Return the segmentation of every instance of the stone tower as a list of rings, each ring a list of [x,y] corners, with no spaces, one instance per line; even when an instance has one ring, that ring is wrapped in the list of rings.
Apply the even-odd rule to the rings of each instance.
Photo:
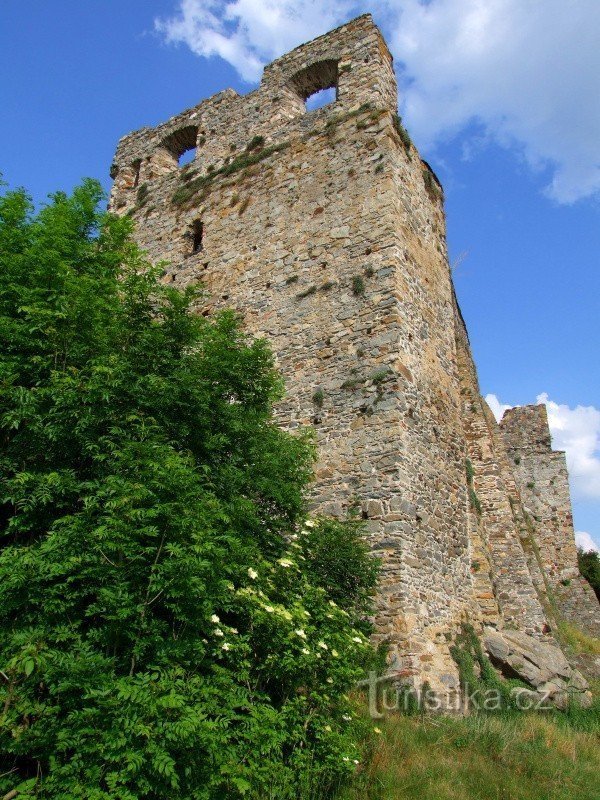
[[[112,169],[111,211],[134,216],[137,239],[153,261],[166,260],[165,279],[181,286],[201,282],[209,292],[200,314],[222,306],[239,310],[250,333],[269,339],[286,382],[287,396],[277,411],[281,424],[292,430],[312,424],[317,432],[320,456],[313,496],[314,508],[340,517],[357,508],[365,519],[373,551],[383,559],[376,634],[390,646],[390,670],[438,688],[456,685],[456,669],[448,649],[463,620],[500,627],[506,623],[540,637],[550,628],[542,603],[542,566],[522,546],[528,533],[517,480],[502,435],[480,394],[464,326],[455,298],[447,257],[442,190],[437,178],[412,145],[397,115],[397,90],[390,52],[368,14],[289,52],[266,67],[259,88],[243,97],[229,88],[153,129],[144,128],[120,140]],[[335,101],[317,110],[307,111],[306,99],[323,89],[335,90]],[[562,510],[557,535],[573,536]],[[179,157],[195,147],[194,161],[180,168]],[[563,553],[576,573],[571,541]]]

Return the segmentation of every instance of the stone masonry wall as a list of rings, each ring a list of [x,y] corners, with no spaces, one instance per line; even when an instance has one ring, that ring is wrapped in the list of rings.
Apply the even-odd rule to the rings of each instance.
[[[114,180],[109,209],[134,217],[138,241],[152,261],[166,261],[164,279],[179,286],[202,283],[207,293],[197,313],[230,306],[239,312],[249,333],[269,339],[288,391],[276,414],[290,431],[312,424],[320,447],[312,503],[316,510],[340,516],[360,506],[373,551],[383,559],[375,638],[388,642],[390,670],[419,684],[426,680],[434,687],[456,686],[457,672],[448,647],[465,619],[501,627],[504,617],[525,630],[542,634],[545,621],[518,537],[507,493],[517,493],[506,456],[500,469],[495,458],[504,445],[480,401],[466,335],[458,316],[447,258],[441,187],[406,135],[397,118],[397,92],[391,56],[369,14],[300,47],[267,66],[259,88],[243,97],[228,89],[158,126],[131,133],[120,141],[111,171]],[[482,515],[470,507],[465,464],[468,446],[475,469],[475,490],[481,495]],[[334,87],[336,101],[309,113],[304,102],[314,91]],[[195,145],[194,162],[180,169],[178,156]]]
[[[579,574],[565,452],[552,450],[546,407],[542,405],[531,405],[510,409],[504,414],[500,426],[523,505],[529,517],[545,574],[561,614],[596,636],[600,636],[600,605],[591,587]]]

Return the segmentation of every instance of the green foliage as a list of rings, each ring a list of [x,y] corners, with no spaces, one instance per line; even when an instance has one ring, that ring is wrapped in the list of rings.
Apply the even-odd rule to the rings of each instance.
[[[147,201],[149,193],[148,185],[146,183],[142,183],[138,188],[136,194],[136,204],[138,208],[143,207]]]
[[[310,285],[309,287],[296,295],[297,299],[303,299],[312,295],[316,293],[317,289],[317,285]]]
[[[208,188],[219,176],[228,176],[248,167],[259,163],[273,154],[281,151],[288,147],[290,143],[285,142],[260,149],[246,152],[234,158],[231,162],[211,171],[188,182],[176,190],[172,198],[172,204],[177,205],[183,205],[196,195],[200,190]]]
[[[595,796],[600,768],[600,749],[598,745],[598,726],[581,725],[570,713],[540,714],[516,713],[438,717],[421,719],[414,716],[396,715],[376,722],[377,728],[368,761],[363,764],[357,779],[337,796],[339,800],[501,800],[589,800]]]
[[[330,598],[360,626],[364,633],[371,633],[371,627],[367,618],[371,611],[379,570],[379,561],[370,554],[369,548],[362,537],[363,525],[355,520],[346,523],[320,517],[314,526],[305,528],[300,540],[307,573],[311,583],[324,589]]]
[[[266,342],[248,340],[231,312],[210,319],[190,313],[197,293],[160,284],[161,267],[150,267],[130,239],[131,222],[98,212],[100,186],[89,180],[69,197],[59,193],[36,217],[24,192],[11,192],[0,198],[0,429],[0,796],[133,800],[309,797],[353,772],[358,732],[346,697],[372,653],[361,629],[368,606],[368,580],[359,569],[357,588],[336,582],[336,563],[325,564],[318,537],[343,539],[342,526],[322,520],[305,529],[304,491],[311,476],[314,452],[309,438],[284,433],[272,421],[272,405],[283,393]]]
[[[441,193],[440,187],[432,173],[428,167],[424,166],[422,169],[422,175],[426,191],[432,201],[436,201],[440,199]]]
[[[318,408],[322,408],[324,401],[325,394],[322,388],[318,388],[313,394],[312,399],[313,404]]]
[[[401,119],[398,114],[393,114],[393,123],[394,127],[407,154],[410,154],[412,143],[409,133],[403,125]]]
[[[482,512],[481,504],[473,486],[469,486],[468,489],[470,507],[476,512],[478,516],[481,516]]]
[[[582,548],[578,548],[578,564],[580,573],[591,585],[599,600],[600,600],[600,556],[598,552],[592,550],[585,552]]]
[[[246,147],[246,151],[250,151],[258,149],[262,149],[265,141],[264,136],[260,135],[255,135],[250,141]]]
[[[370,375],[370,381],[377,386],[383,383],[392,373],[391,368],[386,366],[379,369],[374,372]]]
[[[465,460],[465,467],[467,482],[468,485],[472,485],[474,477],[474,469],[471,461],[468,457]]]
[[[365,291],[365,283],[363,277],[360,275],[354,275],[352,279],[352,291],[355,296],[360,296],[364,295]]]
[[[494,711],[503,711],[519,707],[511,692],[515,688],[522,688],[526,685],[516,680],[505,680],[498,675],[483,650],[480,642],[471,624],[463,624],[461,632],[456,638],[455,642],[450,648],[450,652],[458,667],[460,683],[463,690],[468,696],[476,709],[488,710],[484,700],[486,690],[496,690],[501,702],[497,705],[492,705],[489,710]],[[481,698],[477,697],[481,692]]]

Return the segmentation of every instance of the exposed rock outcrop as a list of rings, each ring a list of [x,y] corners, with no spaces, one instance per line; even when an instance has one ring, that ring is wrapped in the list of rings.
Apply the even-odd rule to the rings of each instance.
[[[517,678],[530,686],[542,702],[546,700],[563,709],[571,700],[588,707],[591,700],[588,683],[580,672],[572,667],[559,647],[546,641],[540,641],[519,631],[506,630],[498,631],[487,627],[484,632],[483,643],[490,660],[506,678]]]

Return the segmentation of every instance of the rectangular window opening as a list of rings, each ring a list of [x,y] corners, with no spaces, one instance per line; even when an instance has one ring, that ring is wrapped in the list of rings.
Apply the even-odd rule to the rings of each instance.
[[[198,220],[193,223],[191,232],[192,242],[192,254],[197,254],[203,250],[203,225],[202,221]]]

